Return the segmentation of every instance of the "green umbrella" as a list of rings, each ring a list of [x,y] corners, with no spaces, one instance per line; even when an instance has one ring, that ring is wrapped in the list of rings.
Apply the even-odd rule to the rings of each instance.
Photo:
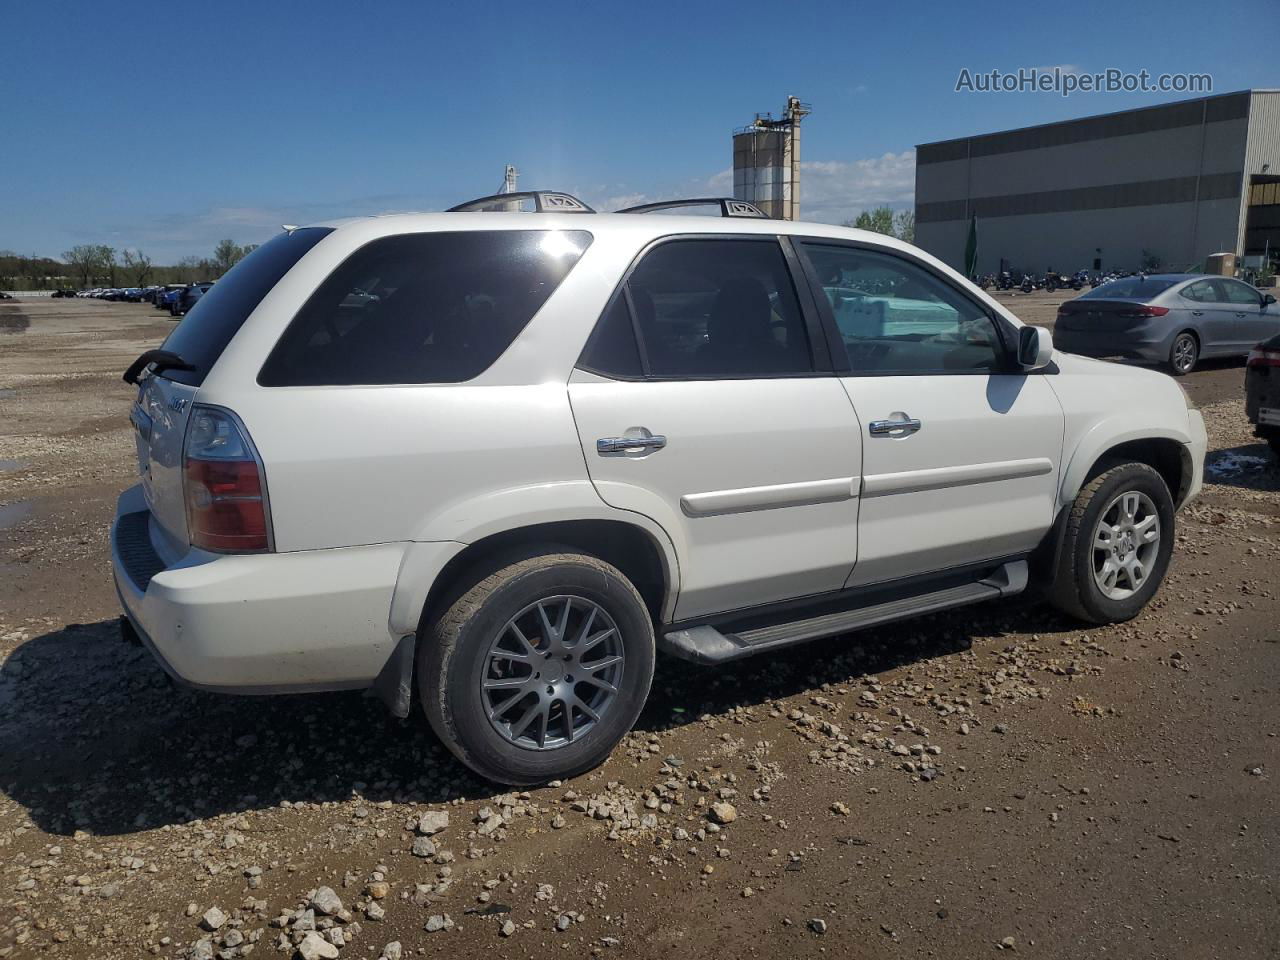
[[[965,272],[967,277],[972,280],[977,277],[977,254],[978,244],[976,214],[971,217],[965,251]]]

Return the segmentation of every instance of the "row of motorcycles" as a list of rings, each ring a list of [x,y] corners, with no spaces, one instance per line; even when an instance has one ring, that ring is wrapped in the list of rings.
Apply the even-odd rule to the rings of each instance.
[[[1085,269],[1072,274],[1061,274],[1050,269],[1042,278],[1023,272],[1019,280],[1011,271],[1002,271],[997,274],[986,274],[978,279],[978,286],[984,290],[993,287],[1000,291],[1020,290],[1025,293],[1042,289],[1052,292],[1062,289],[1082,290],[1086,284],[1094,288],[1119,275],[1090,275]]]

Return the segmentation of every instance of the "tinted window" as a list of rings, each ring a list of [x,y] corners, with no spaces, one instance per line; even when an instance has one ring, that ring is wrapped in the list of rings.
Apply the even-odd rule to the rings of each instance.
[[[648,253],[633,272],[627,284],[649,376],[679,378],[736,378],[781,376],[812,371],[813,366],[803,319],[784,258],[776,241],[726,240],[681,240],[661,244]]]
[[[1258,307],[1261,303],[1261,298],[1255,289],[1239,281],[1226,279],[1221,282],[1225,290],[1227,301],[1234,304]]]
[[[1171,279],[1133,276],[1112,280],[1083,295],[1082,298],[1108,299],[1122,298],[1127,299],[1147,299],[1158,295],[1181,281],[1177,278]]]
[[[909,261],[878,252],[850,247],[803,244],[825,293],[854,372],[901,373],[942,372],[988,372],[1000,368],[1003,353],[997,327],[983,309],[928,270]]]
[[[467,381],[487,369],[519,334],[581,256],[592,238],[585,232],[523,230],[411,234],[378,239],[357,251],[324,281],[299,312],[272,351],[258,378],[266,386],[442,383]]]
[[[252,252],[237,264],[216,284],[211,286],[164,342],[163,348],[177,354],[196,368],[192,371],[166,370],[162,376],[185,384],[199,385],[248,316],[275,285],[315,244],[332,231],[328,228],[305,228],[278,235]]]
[[[583,353],[578,365],[583,369],[606,376],[627,379],[634,379],[643,376],[643,369],[631,316],[624,295],[619,294],[600,319]]]
[[[1219,297],[1212,284],[1208,281],[1198,281],[1187,286],[1181,292],[1181,296],[1194,302],[1205,303],[1218,302]]]

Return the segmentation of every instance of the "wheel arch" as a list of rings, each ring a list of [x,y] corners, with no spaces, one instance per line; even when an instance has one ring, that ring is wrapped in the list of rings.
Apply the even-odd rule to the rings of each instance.
[[[1056,579],[1067,518],[1080,490],[1111,467],[1126,462],[1142,463],[1155,469],[1161,476],[1169,490],[1177,510],[1187,498],[1194,479],[1194,466],[1189,446],[1173,433],[1146,435],[1114,440],[1111,444],[1093,445],[1087,455],[1078,450],[1064,474],[1060,501],[1053,524],[1031,556],[1032,577],[1042,586]]]
[[[391,623],[395,633],[415,633],[464,585],[513,557],[541,547],[571,548],[595,556],[618,568],[635,586],[657,623],[670,615],[678,588],[678,565],[669,541],[664,543],[661,533],[625,519],[596,518],[558,520],[514,526],[489,533],[471,542],[455,544],[457,548],[433,573],[420,576],[403,566]]]
[[[1180,507],[1190,491],[1194,475],[1189,432],[1176,429],[1171,426],[1124,424],[1109,420],[1103,420],[1090,429],[1077,445],[1063,474],[1059,492],[1059,507],[1071,504],[1084,486],[1110,466],[1125,460],[1144,463],[1157,470],[1165,481],[1176,506]]]

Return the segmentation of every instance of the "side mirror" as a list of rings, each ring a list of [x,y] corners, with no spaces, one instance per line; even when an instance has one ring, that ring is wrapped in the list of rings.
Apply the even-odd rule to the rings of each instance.
[[[1277,302],[1275,296],[1271,294],[1265,294],[1263,298],[1263,304],[1264,308],[1268,306]]]
[[[1018,365],[1025,371],[1041,370],[1051,362],[1053,347],[1050,331],[1042,327],[1032,326],[1022,326],[1019,331],[1017,358]]]

